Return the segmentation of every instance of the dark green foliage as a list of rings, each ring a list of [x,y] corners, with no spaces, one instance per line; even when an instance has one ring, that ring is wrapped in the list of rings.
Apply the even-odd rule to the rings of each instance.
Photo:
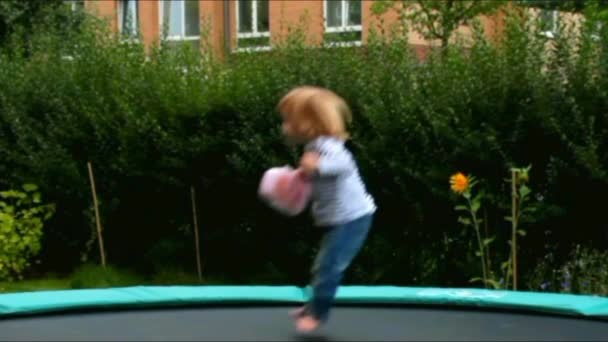
[[[448,176],[457,171],[474,173],[490,193],[489,222],[490,235],[507,236],[510,228],[499,214],[510,203],[504,179],[512,166],[533,165],[531,178],[538,213],[526,229],[529,235],[520,242],[520,266],[527,270],[543,252],[542,246],[548,238],[566,248],[570,242],[590,240],[605,246],[606,223],[603,208],[608,190],[608,162],[606,133],[608,106],[608,62],[606,29],[596,39],[590,23],[579,43],[572,43],[566,30],[551,42],[530,28],[516,13],[510,14],[504,38],[496,44],[479,37],[469,49],[455,44],[421,62],[402,40],[374,40],[362,48],[304,48],[297,35],[284,46],[268,52],[234,54],[228,64],[217,63],[210,55],[184,50],[153,49],[148,56],[140,43],[120,42],[102,30],[103,25],[91,19],[84,20],[82,28],[67,35],[52,27],[36,32],[26,44],[15,38],[0,53],[0,187],[6,188],[29,182],[39,184],[45,199],[56,204],[56,212],[45,233],[42,268],[68,272],[80,262],[81,255],[97,260],[92,203],[86,165],[89,160],[94,166],[109,263],[150,272],[176,264],[195,271],[190,185],[196,187],[204,273],[234,283],[267,282],[305,284],[319,234],[307,216],[287,220],[263,205],[256,196],[257,184],[265,168],[297,161],[297,150],[286,147],[280,136],[280,120],[274,107],[282,95],[295,85],[308,84],[327,86],[346,98],[354,110],[353,147],[364,176],[380,207],[372,235],[347,281],[371,283],[464,285],[478,270],[470,233],[459,228],[450,198]]]
[[[601,6],[605,8],[608,7],[608,1],[604,0],[515,0],[516,3],[526,6],[545,9],[554,9],[570,11],[583,11],[586,7],[591,6],[596,4]]]
[[[608,293],[608,272],[605,266],[608,259],[608,252],[586,247],[576,245],[570,253],[566,256],[557,256],[552,253],[548,253],[542,261],[534,268],[529,277],[529,289],[536,291],[545,291],[591,295],[606,296]]]

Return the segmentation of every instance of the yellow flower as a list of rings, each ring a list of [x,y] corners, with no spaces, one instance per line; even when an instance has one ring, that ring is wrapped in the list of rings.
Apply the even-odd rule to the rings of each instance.
[[[468,189],[469,185],[469,178],[462,173],[459,172],[450,177],[450,182],[452,191],[453,191],[460,194],[464,192]]]

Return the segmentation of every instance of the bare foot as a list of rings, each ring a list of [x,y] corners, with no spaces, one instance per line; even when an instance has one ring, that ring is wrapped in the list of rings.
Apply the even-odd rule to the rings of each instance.
[[[310,316],[303,316],[296,321],[296,327],[299,332],[301,332],[306,333],[311,332],[319,328],[321,322],[314,318]]]
[[[304,306],[290,311],[289,314],[292,318],[298,318],[302,316],[306,313],[306,306]]]

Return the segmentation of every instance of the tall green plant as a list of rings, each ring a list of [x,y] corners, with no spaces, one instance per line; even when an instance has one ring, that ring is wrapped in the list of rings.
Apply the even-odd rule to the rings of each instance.
[[[497,236],[489,236],[487,229],[484,236],[481,230],[481,225],[484,221],[477,216],[482,205],[482,201],[487,199],[483,189],[473,196],[473,191],[478,182],[472,175],[467,176],[461,173],[457,173],[450,178],[451,190],[460,197],[464,198],[466,205],[458,205],[453,208],[457,211],[467,211],[471,218],[459,216],[458,222],[466,226],[472,226],[476,233],[478,249],[475,255],[480,258],[482,269],[482,278],[475,277],[470,281],[482,281],[485,286],[490,285],[495,288],[511,288],[517,291],[518,277],[517,236],[526,236],[526,231],[520,225],[523,216],[534,212],[535,207],[529,205],[531,191],[527,185],[529,178],[530,167],[511,169],[511,178],[509,182],[511,186],[511,215],[504,218],[511,224],[511,238],[507,242],[510,248],[508,258],[499,265],[502,272],[502,279],[496,279],[497,272],[493,272],[493,266],[490,261],[490,246]]]
[[[476,254],[480,259],[482,271],[482,281],[485,286],[494,282],[490,277],[490,272],[487,257],[489,253],[489,245],[493,239],[482,236],[481,225],[485,221],[477,216],[485,193],[481,191],[473,196],[473,188],[477,185],[477,181],[473,175],[465,176],[462,172],[451,177],[450,183],[453,191],[464,198],[466,205],[457,205],[454,209],[457,211],[467,211],[471,218],[460,216],[457,221],[466,227],[471,226],[475,232],[477,240],[477,250]]]
[[[525,236],[527,231],[521,228],[520,223],[523,215],[532,213],[536,209],[532,206],[526,206],[530,200],[529,198],[531,191],[527,184],[529,180],[529,173],[531,166],[524,168],[511,168],[511,178],[510,182],[511,188],[511,215],[505,218],[511,225],[511,239],[509,242],[511,249],[510,257],[507,265],[506,286],[512,281],[512,289],[517,291],[518,283],[518,260],[517,253],[518,249],[517,240],[518,236]]]

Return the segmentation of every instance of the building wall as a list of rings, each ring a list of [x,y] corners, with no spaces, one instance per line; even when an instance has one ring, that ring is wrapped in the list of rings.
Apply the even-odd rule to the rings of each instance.
[[[310,43],[318,43],[322,38],[324,24],[323,21],[323,1],[313,0],[291,1],[275,1],[270,2],[269,10],[270,14],[270,32],[275,41],[288,33],[288,26],[298,24],[303,18],[308,25],[308,37]],[[233,7],[237,4],[233,3]]]
[[[146,46],[150,46],[158,40],[160,36],[160,21],[159,4],[155,1],[139,1],[138,16],[140,19],[138,24],[141,31],[142,39]],[[117,11],[114,15],[116,19],[118,16]],[[115,2],[114,0],[109,2]]]
[[[290,25],[298,25],[302,19],[306,26],[307,42],[315,44],[322,41],[324,32],[324,0],[270,0],[269,7],[269,21],[271,40],[276,42],[286,35]],[[230,13],[230,40],[233,51],[237,46],[236,0],[191,0],[199,2],[199,6],[201,22],[209,29],[209,38],[213,51],[222,55],[225,51],[225,36],[224,7],[228,2]],[[139,0],[138,23],[144,43],[149,47],[157,43],[160,37],[160,0]],[[379,18],[372,14],[372,9],[373,0],[362,0],[362,41],[364,45],[369,36],[368,32],[371,27],[378,28],[382,27],[389,32],[391,25],[397,24],[399,13],[395,10],[390,10]],[[119,31],[118,16],[119,0],[86,0],[86,9],[106,19],[113,31]],[[408,35],[409,42],[423,55],[427,49],[438,42],[428,42],[416,32],[410,31]],[[495,17],[481,19],[488,35],[493,36],[500,30],[500,20]],[[465,36],[469,33],[467,28],[463,27],[458,30]]]
[[[112,30],[114,31],[118,30],[117,9],[117,1],[103,1],[85,0],[85,6],[86,10],[91,12],[100,17],[107,20]]]

